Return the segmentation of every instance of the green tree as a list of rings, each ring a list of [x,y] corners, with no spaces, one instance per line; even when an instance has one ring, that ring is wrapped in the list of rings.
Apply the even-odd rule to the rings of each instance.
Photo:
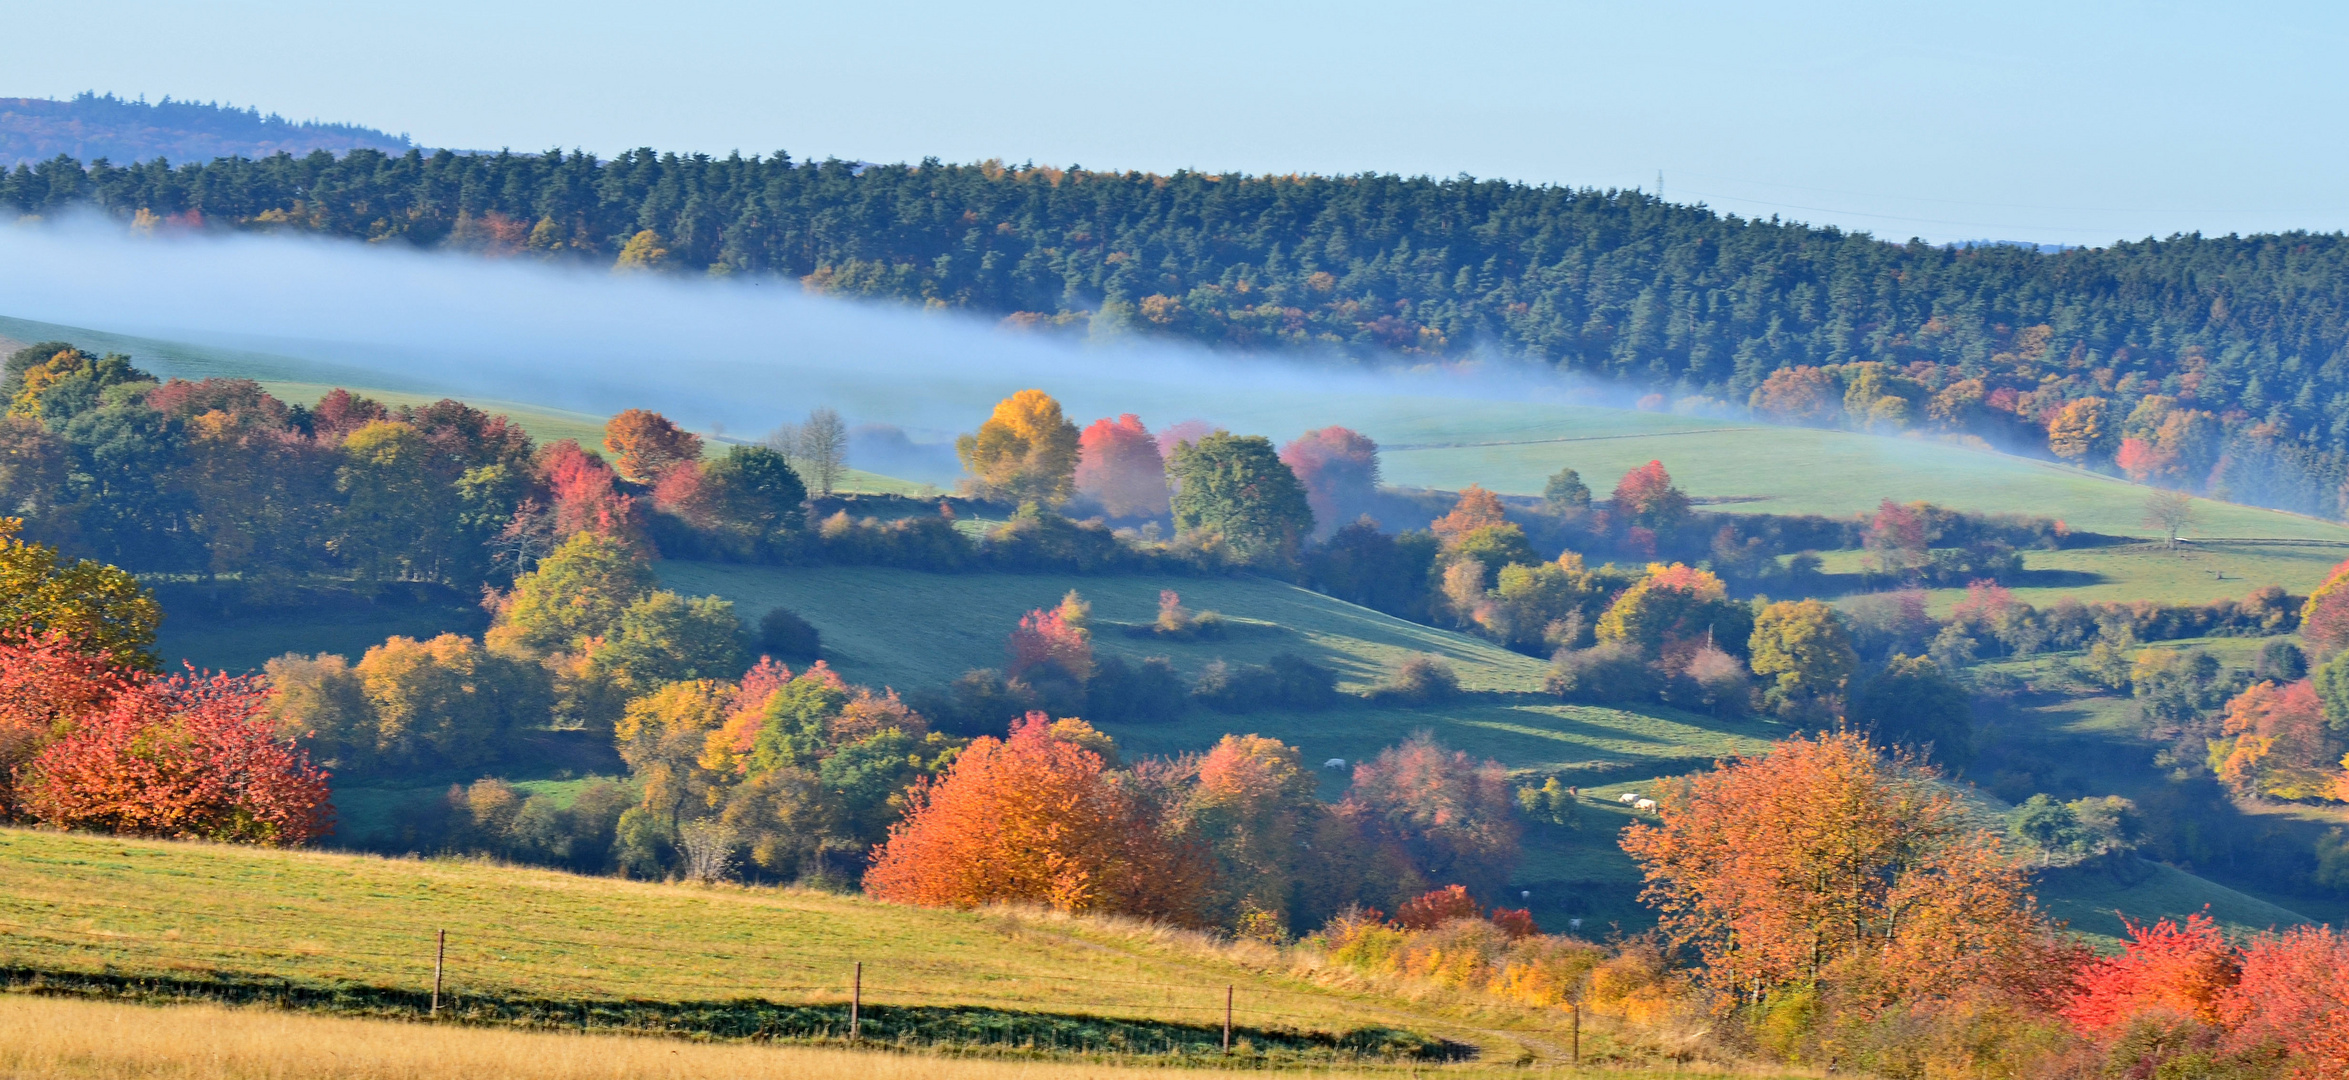
[[[2318,667],[2312,674],[2313,687],[2321,704],[2327,727],[2337,734],[2349,734],[2349,652],[2342,652]]]
[[[1182,535],[1218,538],[1242,563],[1284,565],[1295,559],[1301,541],[1313,532],[1314,522],[1305,491],[1268,439],[1260,436],[1236,436],[1221,430],[1176,447],[1168,471],[1178,488],[1172,500],[1175,525]]]
[[[547,714],[545,675],[537,665],[494,654],[469,637],[444,633],[426,642],[397,635],[368,650],[355,670],[376,722],[375,758],[387,766],[458,768],[483,764],[504,755],[516,730],[543,722]]]
[[[1973,758],[1973,733],[1969,695],[1928,658],[1897,655],[1865,683],[1850,705],[1849,719],[1861,729],[1873,732],[1873,740],[1881,745],[1898,745],[1929,753],[1933,759],[1954,770],[1962,770]]]
[[[740,676],[746,665],[747,635],[730,602],[714,595],[690,599],[662,589],[633,602],[621,615],[610,639],[590,654],[590,673],[617,686],[623,696],[634,696],[670,682],[697,679],[732,679]]]
[[[1550,477],[1545,484],[1543,495],[1550,508],[1561,515],[1588,509],[1592,501],[1592,492],[1576,470],[1566,467]]]
[[[725,456],[709,463],[702,472],[702,485],[722,523],[760,540],[776,537],[797,527],[802,521],[807,492],[801,478],[784,455],[768,447],[737,445]]]
[[[1764,705],[1783,718],[1800,722],[1823,722],[1839,712],[1845,687],[1858,664],[1850,636],[1837,612],[1822,600],[1772,602],[1758,614],[1750,641],[1751,666],[1765,680]]]
[[[1651,564],[1642,578],[1617,597],[1593,628],[1598,642],[1628,644],[1650,658],[1676,644],[1691,645],[1707,641],[1726,651],[1736,652],[1753,633],[1754,617],[1748,605],[1728,598],[1724,582],[1710,572],[1677,564]]]
[[[541,654],[582,649],[589,639],[611,635],[630,606],[654,590],[656,578],[640,552],[621,539],[583,531],[572,536],[544,559],[533,572],[518,577],[487,639],[494,648],[517,648]]]
[[[347,565],[367,576],[389,579],[411,576],[438,578],[443,570],[437,549],[455,521],[455,493],[434,474],[432,449],[414,426],[396,421],[375,421],[350,434],[343,443],[345,462],[338,474],[337,487],[345,497],[335,549]]]

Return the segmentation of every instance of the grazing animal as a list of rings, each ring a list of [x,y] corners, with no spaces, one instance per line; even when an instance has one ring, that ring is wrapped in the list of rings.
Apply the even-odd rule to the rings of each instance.
[[[1343,769],[1346,765],[1346,760],[1342,758],[1330,758],[1324,762],[1323,767],[1327,769]]]
[[[1648,798],[1640,798],[1634,805],[1635,810],[1644,812],[1657,810],[1659,805],[1655,800]]]
[[[1638,801],[1640,797],[1631,792],[1625,792],[1619,796],[1618,801],[1623,804],[1629,805]]]

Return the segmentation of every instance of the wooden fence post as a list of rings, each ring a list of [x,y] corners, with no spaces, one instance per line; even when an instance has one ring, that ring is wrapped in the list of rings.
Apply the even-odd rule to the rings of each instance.
[[[850,1038],[852,1042],[858,1041],[860,1033],[861,1013],[861,980],[862,962],[855,963],[852,987],[851,1020]]]
[[[1572,1010],[1572,1064],[1579,1066],[1580,1017],[1579,1002],[1572,1002],[1571,1006]]]
[[[1234,987],[1227,983],[1226,1007],[1224,1020],[1222,1048],[1224,1053],[1228,1055],[1231,1051],[1233,1023],[1233,997]]]
[[[436,1017],[440,1007],[445,962],[446,932],[445,928],[437,931],[436,957],[431,1005],[431,1015]]]

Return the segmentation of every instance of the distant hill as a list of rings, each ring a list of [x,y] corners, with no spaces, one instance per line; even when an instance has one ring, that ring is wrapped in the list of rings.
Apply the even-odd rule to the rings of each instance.
[[[257,109],[166,99],[154,103],[86,92],[66,101],[29,98],[0,98],[0,167],[12,169],[63,155],[84,161],[102,158],[121,164],[163,157],[175,163],[205,161],[228,156],[259,158],[281,152],[303,155],[320,148],[338,153],[360,148],[400,153],[414,146],[410,139],[359,125],[290,121],[276,114],[262,115]]]

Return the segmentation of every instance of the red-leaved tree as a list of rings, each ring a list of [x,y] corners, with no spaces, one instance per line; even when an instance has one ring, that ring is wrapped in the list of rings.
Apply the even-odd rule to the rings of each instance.
[[[1660,534],[1667,534],[1687,517],[1690,505],[1688,497],[1675,486],[1669,474],[1659,461],[1653,461],[1626,472],[1612,492],[1612,511],[1618,520],[1628,526],[1643,527]]]
[[[579,446],[578,442],[566,439],[547,445],[539,454],[538,471],[552,495],[555,539],[559,541],[584,531],[606,536],[631,537],[638,535],[638,514],[632,497],[619,493],[611,468]]]
[[[681,429],[661,414],[647,410],[631,408],[614,416],[606,425],[604,444],[615,456],[614,464],[621,475],[632,481],[649,485],[656,482],[677,464],[698,460],[702,451],[702,440],[697,436]]]
[[[2321,662],[2349,647],[2349,560],[2333,568],[2326,580],[2313,590],[2301,613],[2301,634],[2313,662]]]
[[[103,710],[78,720],[20,771],[21,797],[30,817],[50,826],[138,835],[289,846],[304,843],[326,832],[332,823],[327,778],[290,739],[282,738],[265,712],[269,690],[257,676],[186,676],[144,680],[116,695]]]
[[[1008,673],[1011,678],[1024,678],[1040,666],[1053,665],[1080,684],[1090,679],[1093,672],[1093,659],[1089,631],[1069,621],[1062,608],[1034,610],[1022,618],[1018,626],[1007,638]]]
[[[1495,887],[1506,881],[1518,858],[1520,834],[1514,797],[1505,769],[1494,761],[1477,762],[1460,751],[1448,750],[1423,733],[1357,767],[1339,812],[1372,838],[1398,846],[1414,867],[1429,879],[1455,881],[1482,888]]]
[[[2093,961],[2080,971],[2074,993],[2060,1011],[2079,1031],[2093,1036],[2117,1033],[2140,1015],[2158,1012],[2214,1023],[2220,1019],[2220,1000],[2240,977],[2240,959],[2209,915],[2197,912],[2182,925],[2166,918],[2149,925],[2126,922],[2129,938],[2121,955]]]
[[[1114,518],[1155,518],[1170,513],[1165,467],[1158,443],[1135,414],[1126,413],[1114,420],[1098,419],[1081,433],[1075,479],[1076,492],[1097,502],[1105,513]]]
[[[1305,488],[1315,520],[1324,532],[1333,532],[1368,511],[1380,480],[1377,444],[1371,439],[1344,427],[1332,426],[1309,432],[1282,447],[1278,454]]]
[[[992,903],[1038,903],[1065,912],[1115,912],[1195,922],[1206,883],[1206,865],[1200,853],[1169,841],[1154,807],[1108,769],[1101,755],[1053,735],[1048,717],[1033,712],[1014,724],[1006,741],[982,736],[961,752],[948,772],[911,789],[907,814],[878,848],[864,881],[867,892],[882,899],[928,906],[965,908]]]
[[[2217,1013],[2238,1046],[2278,1043],[2294,1056],[2294,1080],[2342,1080],[2349,1077],[2349,935],[2327,927],[2301,926],[2280,934],[2264,934],[2252,939],[2241,953],[2239,981],[2219,998]]]
[[[137,681],[138,674],[100,657],[80,651],[66,632],[54,631],[19,642],[0,641],[0,820],[15,818],[21,813],[15,782],[19,770],[33,759],[44,747],[82,720],[102,710]]]

